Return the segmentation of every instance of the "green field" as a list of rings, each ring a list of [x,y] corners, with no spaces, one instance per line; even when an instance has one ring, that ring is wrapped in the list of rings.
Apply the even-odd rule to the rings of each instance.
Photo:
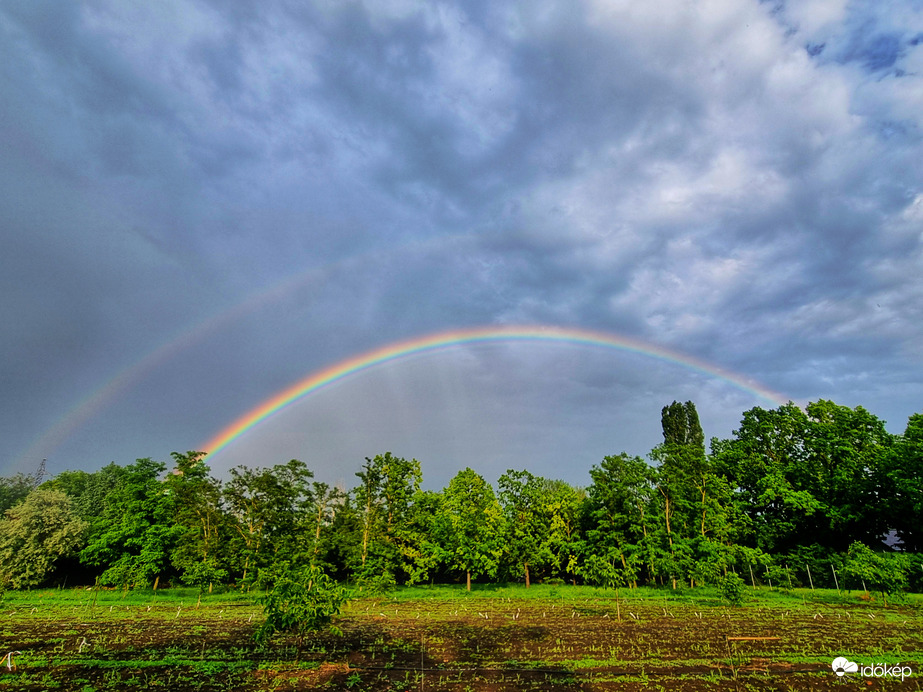
[[[618,592],[587,587],[537,585],[532,588],[480,586],[469,594],[460,586],[401,588],[385,596],[354,598],[337,621],[343,634],[317,633],[299,651],[292,640],[280,639],[262,649],[251,638],[261,619],[261,609],[253,597],[231,592],[200,597],[197,590],[121,591],[72,589],[6,593],[0,605],[0,655],[18,651],[0,665],[0,690],[117,690],[138,687],[169,690],[625,690],[668,689],[694,690],[921,689],[923,674],[923,597],[912,595],[895,604],[861,600],[859,592],[750,590],[743,607],[727,607],[711,589],[680,590],[645,588]],[[913,673],[904,680],[833,674],[830,662],[839,655],[863,665],[909,666]]]

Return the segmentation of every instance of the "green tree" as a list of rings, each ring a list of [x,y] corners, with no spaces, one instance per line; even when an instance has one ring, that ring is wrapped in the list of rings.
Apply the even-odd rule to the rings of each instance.
[[[580,525],[581,507],[587,492],[582,488],[574,487],[561,480],[544,479],[541,492],[549,521],[549,527],[547,539],[547,548],[551,558],[551,564],[557,575],[570,578],[573,583],[577,573],[578,559],[583,543]]]
[[[180,537],[174,518],[174,504],[167,488],[160,478],[166,468],[164,464],[146,458],[124,467],[117,472],[111,468],[108,475],[116,481],[104,498],[102,511],[94,519],[90,528],[90,538],[80,554],[82,562],[104,569],[99,580],[105,584],[130,585],[140,583],[159,582],[160,576],[171,571],[169,557]]]
[[[676,534],[687,539],[701,529],[700,521],[702,498],[707,496],[707,476],[709,469],[704,443],[704,436],[695,406],[690,400],[682,404],[675,401],[670,405],[663,408],[661,420],[664,442],[652,451],[651,456],[658,464],[655,486],[662,500],[662,521],[670,546]]]
[[[747,545],[772,553],[786,552],[800,545],[814,542],[813,516],[822,510],[822,506],[811,490],[809,450],[808,446],[809,420],[805,412],[791,402],[772,411],[756,407],[744,413],[739,429],[734,431],[732,439],[712,442],[712,460],[716,470],[734,490],[732,512],[736,515],[737,538]]]
[[[807,478],[804,484],[821,506],[815,515],[811,530],[818,542],[839,551],[845,550],[853,541],[861,541],[870,545],[881,543],[887,527],[881,500],[890,486],[879,488],[879,482],[889,482],[881,477],[880,468],[890,454],[895,440],[887,431],[882,421],[861,407],[851,408],[823,400],[808,404],[806,411],[809,421]]]
[[[471,578],[483,575],[495,576],[502,550],[499,542],[503,527],[502,511],[491,485],[469,467],[457,473],[443,492],[442,510],[439,519],[439,532],[443,539],[449,564],[454,568],[466,572],[466,589],[471,591]]]
[[[321,482],[312,482],[311,503],[309,508],[313,530],[310,538],[309,563],[317,565],[324,565],[331,548],[331,530],[336,514],[345,502],[345,493],[338,488]]]
[[[414,552],[415,535],[407,529],[412,515],[411,508],[413,500],[418,492],[422,476],[419,461],[396,457],[389,452],[372,459],[368,458],[360,471],[356,474],[360,481],[359,486],[354,490],[355,506],[359,513],[361,524],[359,563],[354,569],[360,581],[374,583],[380,587],[388,587],[414,569],[407,561]]]
[[[255,639],[263,645],[278,634],[294,634],[297,639],[297,648],[300,655],[305,636],[309,633],[329,626],[348,599],[347,592],[315,565],[296,567],[283,561],[273,568],[270,574],[271,586],[262,602],[264,609],[265,620],[255,633]]]
[[[877,482],[883,501],[884,516],[883,521],[886,528],[895,530],[904,550],[918,553],[923,551],[923,413],[910,416],[904,433],[896,441],[888,453],[883,456]]]
[[[258,571],[279,560],[309,561],[314,559],[316,535],[314,529],[315,511],[315,488],[311,484],[313,474],[303,462],[294,459],[285,464],[280,464],[270,468],[251,469],[245,466],[231,468],[229,481],[222,487],[223,504],[234,536],[235,549],[230,550],[232,568],[240,573],[243,585],[249,587]],[[326,521],[326,513],[322,510],[318,521]],[[325,496],[324,503],[329,505],[330,499]]]
[[[59,558],[73,554],[80,546],[84,538],[86,525],[73,510],[70,498],[62,492],[53,489],[37,488],[28,494],[20,504],[6,511],[5,518],[0,519],[0,588],[25,588],[40,585],[51,571]]]
[[[11,508],[23,501],[35,486],[35,477],[30,475],[20,473],[10,477],[4,477],[0,478],[0,515]]]
[[[506,530],[505,539],[505,554],[517,571],[521,571],[524,577],[526,588],[530,587],[530,567],[542,567],[552,563],[553,555],[550,548],[550,535],[551,525],[549,508],[546,503],[544,478],[535,476],[527,471],[508,470],[498,479],[499,499],[504,512]]]
[[[83,520],[91,523],[98,519],[104,513],[106,497],[124,476],[124,469],[113,462],[95,472],[90,473],[82,470],[64,471],[41,486],[58,490],[65,493],[71,498],[73,508]]]
[[[438,540],[437,523],[443,500],[441,493],[419,490],[414,494],[407,519],[404,523],[401,531],[402,539],[400,545],[402,560],[402,568],[407,576],[407,584],[419,583],[430,577],[445,559],[445,554]]]
[[[585,518],[584,534],[586,542],[583,574],[591,581],[611,586],[617,586],[636,582],[639,567],[645,556],[642,543],[647,533],[646,510],[650,505],[655,474],[652,468],[640,458],[622,454],[605,457],[601,463],[590,470],[592,484],[587,488],[583,511]]]
[[[204,460],[205,452],[190,451],[184,454],[176,452],[170,453],[174,460],[174,467],[164,481],[165,491],[170,499],[173,521],[179,536],[171,555],[172,564],[191,577],[202,572],[196,568],[201,563],[208,563],[218,569],[220,555],[221,529],[224,518],[221,508],[221,487],[219,482],[210,476],[210,469]]]
[[[906,557],[898,553],[879,551],[874,551],[864,544],[859,542],[854,542],[848,549],[846,560],[843,570],[844,574],[853,578],[855,584],[861,582],[868,588],[878,590],[882,595],[887,606],[887,595],[903,591],[906,587],[908,581],[907,572],[907,562]]]

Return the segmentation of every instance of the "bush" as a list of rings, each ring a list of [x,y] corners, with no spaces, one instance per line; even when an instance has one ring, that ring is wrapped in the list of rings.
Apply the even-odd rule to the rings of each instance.
[[[295,634],[299,652],[306,634],[329,626],[335,633],[340,631],[330,625],[348,599],[347,591],[328,576],[317,566],[298,568],[285,564],[269,575],[272,585],[266,596],[261,599],[266,619],[254,635],[258,643],[264,644],[277,634],[282,633]]]
[[[742,606],[745,586],[744,580],[737,573],[731,572],[718,579],[717,586],[722,597],[732,605],[737,606]]]
[[[880,591],[885,599],[887,605],[887,595],[899,593],[906,589],[908,581],[907,568],[909,562],[904,555],[896,553],[875,552],[861,542],[854,542],[849,547],[847,558],[843,571],[846,575],[852,577],[853,584],[864,583],[867,589],[874,589]]]

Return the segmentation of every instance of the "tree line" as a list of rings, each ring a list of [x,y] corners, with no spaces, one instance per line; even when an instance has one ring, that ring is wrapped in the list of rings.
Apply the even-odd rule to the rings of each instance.
[[[791,403],[772,409],[749,409],[729,439],[712,438],[708,450],[694,403],[674,402],[661,410],[663,441],[645,459],[623,453],[607,457],[589,470],[590,484],[582,488],[520,470],[507,470],[494,486],[469,467],[458,472],[441,492],[421,489],[421,463],[387,453],[365,459],[350,490],[318,482],[306,464],[296,459],[269,467],[235,466],[223,481],[213,477],[202,452],[173,453],[171,465],[145,458],[123,466],[112,463],[95,472],[67,471],[47,481],[21,474],[0,480],[0,589],[69,584],[155,587],[180,583],[205,589],[221,583],[245,590],[263,586],[280,565],[312,567],[373,592],[401,584],[482,580],[597,584],[616,588],[652,584],[676,587],[736,581],[898,591],[923,587],[923,414],[911,415],[903,435],[890,434],[882,421],[861,407],[850,408],[822,400],[801,408]]]

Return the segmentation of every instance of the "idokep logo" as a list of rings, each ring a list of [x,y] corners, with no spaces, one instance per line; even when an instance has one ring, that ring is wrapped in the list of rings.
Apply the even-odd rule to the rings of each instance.
[[[854,673],[858,671],[858,664],[850,661],[843,657],[836,657],[832,663],[832,667],[837,676],[841,677],[847,673]]]
[[[912,674],[912,670],[909,666],[891,665],[880,663],[867,666],[860,666],[858,663],[850,661],[844,657],[836,657],[832,663],[832,669],[839,678],[847,674],[858,673],[861,677],[872,678],[900,678],[902,682],[904,679]]]

